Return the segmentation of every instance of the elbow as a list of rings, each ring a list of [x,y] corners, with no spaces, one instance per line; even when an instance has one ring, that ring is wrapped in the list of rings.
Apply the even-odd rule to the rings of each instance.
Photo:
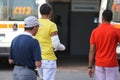
[[[65,46],[62,44],[60,42],[58,35],[51,37],[53,48],[54,46],[55,50],[64,51],[65,50]]]
[[[54,45],[53,43],[53,46],[56,50],[63,51],[65,50],[65,46],[63,44],[59,43],[55,43]]]

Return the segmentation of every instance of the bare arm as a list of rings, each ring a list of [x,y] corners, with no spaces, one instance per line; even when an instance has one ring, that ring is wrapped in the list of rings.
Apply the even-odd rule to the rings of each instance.
[[[61,43],[60,42],[59,37],[57,33],[57,31],[53,32],[52,31],[51,36],[52,44],[56,51],[57,50],[64,51],[65,50],[65,46]]]
[[[12,59],[8,59],[9,64],[14,64],[14,60]]]
[[[90,44],[89,57],[88,72],[89,75],[92,79],[93,75],[93,71],[94,72],[93,68],[92,68],[95,57],[95,53],[96,49],[94,44]]]
[[[40,61],[36,61],[35,64],[36,67],[41,67],[42,62]]]
[[[95,58],[95,45],[93,44],[90,45],[89,56],[89,65],[87,66],[92,66],[93,64],[93,62]]]
[[[57,31],[51,33],[51,37],[57,35],[58,35]]]

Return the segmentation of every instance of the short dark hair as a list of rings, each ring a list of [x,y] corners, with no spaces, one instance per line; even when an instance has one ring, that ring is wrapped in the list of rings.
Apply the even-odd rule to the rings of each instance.
[[[40,10],[40,12],[43,16],[43,14],[47,15],[52,11],[52,7],[49,3],[45,3],[41,5]]]
[[[112,20],[113,14],[111,10],[107,9],[103,11],[105,12],[102,13],[102,15],[105,21],[110,22]]]
[[[31,30],[35,27],[30,27],[26,28],[26,27],[23,29],[27,30]]]

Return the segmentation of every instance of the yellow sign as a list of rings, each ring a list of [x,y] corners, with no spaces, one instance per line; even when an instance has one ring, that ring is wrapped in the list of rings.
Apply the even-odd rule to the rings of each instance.
[[[23,14],[30,15],[31,13],[31,7],[29,6],[24,6],[26,7],[22,6],[24,7],[16,6],[13,10],[13,14]]]

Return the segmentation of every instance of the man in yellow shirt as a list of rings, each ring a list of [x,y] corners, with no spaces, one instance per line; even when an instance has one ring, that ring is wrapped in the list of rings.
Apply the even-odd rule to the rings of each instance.
[[[41,47],[42,53],[42,64],[41,68],[38,68],[38,73],[41,78],[41,79],[46,80],[55,80],[55,76],[57,68],[57,64],[56,63],[57,57],[55,55],[54,50],[58,50],[62,51],[65,50],[65,47],[62,43],[61,45],[58,35],[57,31],[58,33],[57,27],[55,23],[51,21],[52,9],[51,5],[47,3],[43,3],[45,4],[41,5],[40,10],[41,15],[42,15],[40,19],[39,20],[40,24],[41,22],[41,26],[38,31],[35,37],[39,42]]]

